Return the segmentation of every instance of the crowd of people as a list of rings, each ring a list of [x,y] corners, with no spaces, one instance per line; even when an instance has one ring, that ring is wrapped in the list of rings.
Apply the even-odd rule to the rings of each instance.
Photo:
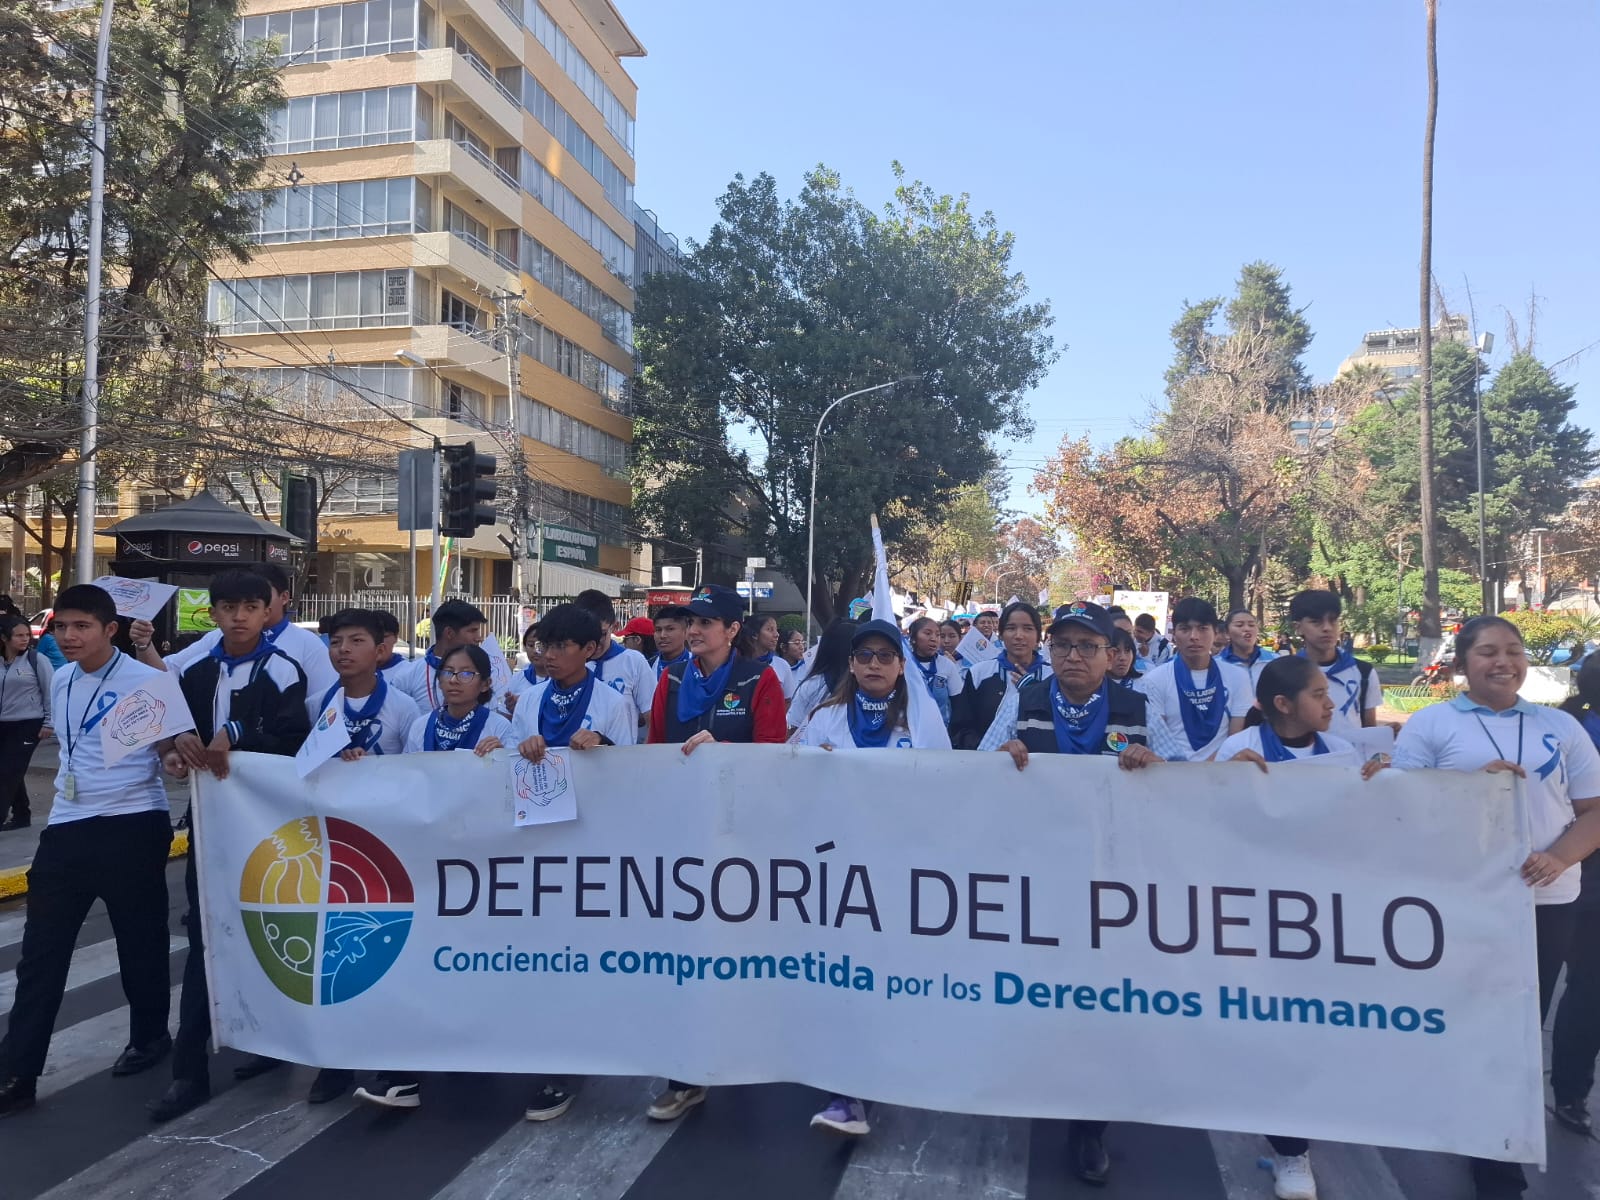
[[[1508,772],[1525,781],[1536,846],[1521,872],[1537,892],[1540,1011],[1548,1009],[1563,964],[1569,984],[1554,1027],[1556,1115],[1564,1126],[1588,1133],[1587,1099],[1600,1042],[1600,934],[1578,917],[1600,899],[1576,868],[1600,843],[1600,660],[1581,671],[1578,696],[1563,710],[1532,705],[1519,697],[1528,662],[1517,628],[1497,616],[1467,621],[1456,641],[1465,694],[1417,713],[1400,731],[1392,755],[1357,753],[1361,730],[1376,726],[1382,693],[1375,669],[1352,652],[1335,592],[1311,589],[1293,596],[1287,612],[1299,650],[1263,648],[1256,616],[1185,597],[1172,609],[1170,626],[1081,600],[1047,611],[1021,601],[959,621],[834,620],[813,647],[766,615],[749,616],[734,589],[705,585],[687,602],[620,625],[611,599],[592,591],[548,610],[529,627],[508,687],[495,690],[486,614],[467,600],[448,600],[432,614],[429,649],[414,659],[395,654],[400,625],[389,613],[351,608],[326,618],[315,634],[289,620],[289,581],[272,564],[220,572],[210,585],[212,633],[163,658],[148,621],[131,622],[131,656],[115,645],[121,623],[109,594],[92,584],[67,587],[56,600],[52,631],[69,665],[51,675],[17,627],[0,618],[0,780],[16,813],[13,762],[51,727],[62,746],[54,802],[34,860],[15,997],[0,1055],[0,1117],[32,1106],[80,926],[97,898],[111,915],[130,1012],[130,1036],[112,1074],[137,1074],[171,1058],[173,1081],[150,1115],[167,1122],[210,1099],[208,1000],[193,855],[187,863],[189,953],[175,1038],[169,1035],[166,863],[172,832],[162,775],[227,774],[234,751],[294,755],[320,712],[337,705],[349,739],[337,758],[448,751],[515,753],[537,762],[553,747],[588,753],[641,742],[679,745],[685,755],[715,743],[790,743],[842,752],[885,748],[1001,752],[1023,773],[1037,754],[1107,755],[1128,771],[1165,763],[1249,762],[1267,773],[1330,755],[1358,765],[1365,778],[1391,767]],[[108,707],[102,696],[160,671],[176,673],[196,728],[110,764],[94,729]],[[420,1079],[398,1070],[362,1082],[343,1068],[317,1073],[307,1100],[324,1104],[347,1094],[389,1109],[420,1106]],[[1280,1200],[1315,1200],[1308,1142],[1272,1137],[1275,1191]],[[1104,1184],[1111,1173],[1104,1121],[1070,1122],[1071,1167],[1085,1182]],[[871,1132],[865,1098],[836,1095],[811,1118],[812,1125],[854,1137]],[[577,1081],[552,1077],[530,1081],[527,1120],[558,1118],[573,1103]],[[705,1085],[670,1078],[646,1110],[650,1119],[672,1121],[706,1099]],[[1526,1183],[1518,1164],[1473,1160],[1481,1200],[1521,1195]],[[255,1056],[233,1071],[245,1079],[283,1065]]]

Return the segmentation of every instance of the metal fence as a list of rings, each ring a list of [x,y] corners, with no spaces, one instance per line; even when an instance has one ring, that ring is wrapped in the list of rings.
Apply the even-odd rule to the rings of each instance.
[[[386,610],[398,616],[403,630],[411,623],[414,635],[425,624],[431,611],[431,596],[424,595],[411,599],[404,591],[381,590],[364,590],[339,594],[307,594],[295,598],[295,606],[300,620],[317,620],[346,608],[365,608]],[[524,606],[540,614],[558,604],[572,601],[573,596],[547,596],[529,600],[525,603],[509,596],[463,597],[446,595],[445,599],[466,599],[482,610],[489,619],[490,633],[499,638],[516,640],[521,632]],[[620,625],[635,616],[646,615],[645,601],[613,598]]]

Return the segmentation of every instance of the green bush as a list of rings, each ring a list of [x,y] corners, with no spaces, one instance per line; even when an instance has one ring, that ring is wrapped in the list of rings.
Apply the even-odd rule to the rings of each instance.
[[[793,631],[799,631],[803,633],[806,631],[806,621],[803,614],[786,614],[779,617],[778,623],[781,636]]]
[[[1374,661],[1383,662],[1393,653],[1393,649],[1390,645],[1383,643],[1374,643],[1366,648],[1366,652]]]

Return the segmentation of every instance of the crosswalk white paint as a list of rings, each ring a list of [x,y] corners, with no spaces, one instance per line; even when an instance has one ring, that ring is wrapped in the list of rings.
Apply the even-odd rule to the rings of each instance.
[[[131,1195],[148,1200],[225,1199],[255,1181],[270,1186],[279,1176],[269,1174],[338,1126],[358,1147],[366,1127],[339,1123],[372,1119],[349,1098],[314,1107],[304,1100],[310,1070],[281,1070],[228,1089],[205,1106],[166,1126],[144,1128],[46,1191],[22,1195],[15,1200],[79,1200]],[[697,1118],[674,1124],[650,1123],[642,1113],[659,1080],[619,1077],[582,1080],[572,1110],[553,1122],[525,1122],[514,1106],[475,1116],[482,1134],[445,1185],[416,1200],[521,1200],[527,1196],[568,1200],[649,1200],[633,1188],[660,1153]],[[1037,1125],[1026,1120],[977,1117],[874,1104],[870,1137],[848,1146],[817,1132],[806,1153],[839,1156],[838,1182],[817,1200],[1030,1200],[1030,1158]],[[1463,1169],[1436,1156],[1378,1151],[1372,1147],[1316,1143],[1311,1151],[1322,1200],[1457,1200]],[[74,1086],[107,1071],[127,1038],[127,1011],[120,1005],[57,1030],[39,1090],[42,1106],[72,1104]],[[1229,1200],[1272,1200],[1272,1174],[1259,1165],[1271,1148],[1256,1134],[1211,1132],[1208,1142],[1213,1159],[1203,1187],[1191,1192],[1175,1181],[1171,1200],[1220,1195]],[[1550,1172],[1530,1172],[1529,1200],[1600,1200],[1600,1144],[1553,1129]],[[109,937],[79,949],[68,984],[74,990],[117,974],[115,944]],[[691,1190],[712,1200],[748,1195],[711,1148],[704,1155],[705,1186]],[[0,1124],[0,1197],[13,1200],[5,1179],[5,1157],[26,1143],[29,1113]],[[21,937],[21,912],[0,912],[0,946],[15,946]],[[395,1120],[465,1121],[449,1111],[443,1088],[432,1110]],[[8,1009],[16,982],[11,972],[0,983],[0,1009]],[[328,1196],[349,1194],[330,1178]],[[319,1200],[301,1188],[290,1200]],[[1114,1200],[1117,1180],[1114,1174],[1106,1196]],[[174,1023],[179,989],[173,988]],[[1139,1200],[1159,1200],[1145,1190]]]

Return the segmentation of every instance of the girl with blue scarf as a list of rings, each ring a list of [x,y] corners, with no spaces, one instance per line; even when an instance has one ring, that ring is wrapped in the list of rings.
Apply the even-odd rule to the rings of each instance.
[[[1006,606],[999,619],[999,636],[1003,649],[997,657],[977,664],[968,671],[959,695],[953,695],[950,728],[952,744],[957,749],[976,749],[995,718],[1006,695],[1026,684],[1049,676],[1049,663],[1041,656],[1042,624],[1039,612],[1031,605],[1019,601]]]
[[[1220,763],[1232,760],[1254,762],[1265,772],[1269,765],[1336,755],[1353,765],[1356,753],[1352,743],[1328,732],[1335,708],[1326,676],[1316,665],[1301,657],[1284,657],[1269,662],[1263,669],[1255,691],[1256,705],[1246,717],[1244,730],[1225,739],[1212,760]]]
[[[511,742],[511,723],[489,706],[493,693],[489,655],[477,645],[463,644],[445,653],[436,672],[436,684],[443,703],[440,708],[419,717],[408,730],[404,753],[465,750],[482,757]]]

